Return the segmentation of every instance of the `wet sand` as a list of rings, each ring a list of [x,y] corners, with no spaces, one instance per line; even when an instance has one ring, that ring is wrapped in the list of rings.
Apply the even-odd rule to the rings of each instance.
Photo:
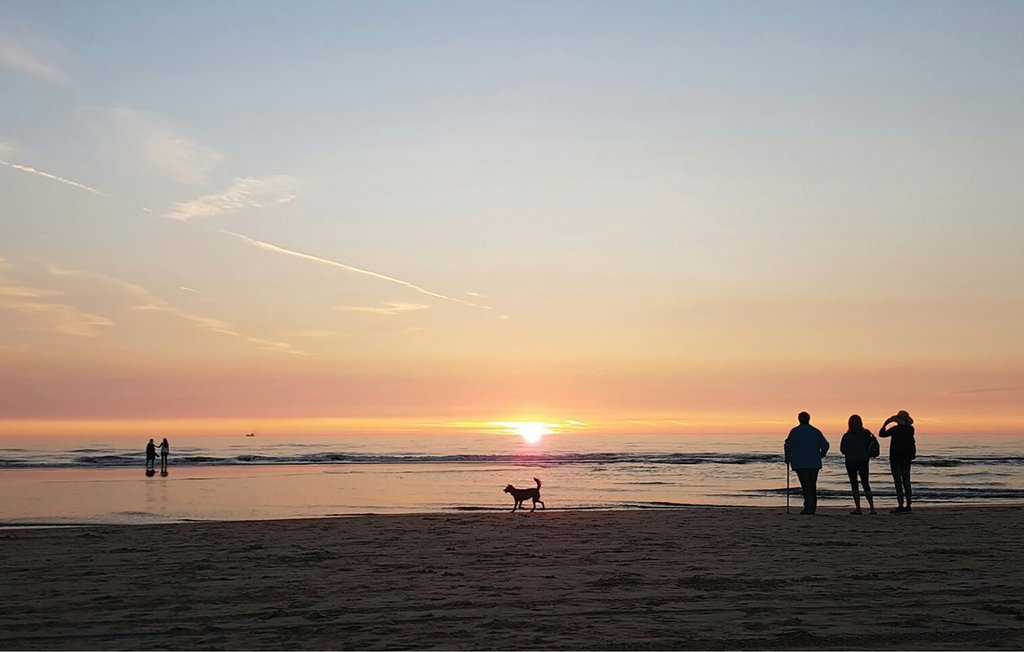
[[[1024,649],[1024,507],[923,507],[908,515],[849,516],[846,509],[828,508],[813,517],[786,515],[782,509],[712,507],[665,511],[490,513],[47,529],[0,529],[0,649],[342,649],[389,648],[488,649],[763,649],[767,648],[956,649]]]

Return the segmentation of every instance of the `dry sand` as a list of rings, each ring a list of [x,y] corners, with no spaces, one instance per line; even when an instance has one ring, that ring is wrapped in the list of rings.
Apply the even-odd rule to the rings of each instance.
[[[850,516],[835,507],[812,517],[788,516],[780,509],[715,507],[668,511],[489,513],[60,529],[10,529],[0,531],[0,648],[285,648],[595,649],[768,648],[1024,648],[1024,507],[932,507],[907,515]]]

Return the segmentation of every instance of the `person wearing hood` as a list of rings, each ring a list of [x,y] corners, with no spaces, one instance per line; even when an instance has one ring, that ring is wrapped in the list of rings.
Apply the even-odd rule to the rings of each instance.
[[[878,437],[891,438],[889,453],[890,469],[894,480],[898,505],[891,513],[912,512],[911,465],[916,455],[915,430],[913,426],[913,420],[907,411],[903,410],[885,420]]]

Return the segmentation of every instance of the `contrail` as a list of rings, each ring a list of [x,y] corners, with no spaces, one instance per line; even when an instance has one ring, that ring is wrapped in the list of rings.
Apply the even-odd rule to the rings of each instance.
[[[96,195],[106,197],[106,194],[86,185],[31,167],[0,160],[0,164],[18,170],[63,183]]]
[[[340,268],[350,272],[367,275],[410,288],[422,294],[457,303],[477,308],[491,310],[493,307],[474,303],[461,299],[448,296],[425,289],[410,282],[368,270],[363,269],[313,255],[280,247],[276,245],[254,239],[245,235],[221,229],[221,232],[238,238],[258,248],[273,252],[280,253]]]

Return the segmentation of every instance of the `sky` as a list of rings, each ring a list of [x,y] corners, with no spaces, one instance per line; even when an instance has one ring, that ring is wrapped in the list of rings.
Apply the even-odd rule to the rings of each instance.
[[[1024,6],[1014,2],[516,2],[6,2],[0,5],[0,410],[0,435],[461,432],[479,432],[496,423],[543,422],[556,431],[696,434],[785,432],[800,409],[838,433],[855,412],[872,428],[901,408],[912,412],[920,432],[1020,433],[1024,428],[1024,212]]]

